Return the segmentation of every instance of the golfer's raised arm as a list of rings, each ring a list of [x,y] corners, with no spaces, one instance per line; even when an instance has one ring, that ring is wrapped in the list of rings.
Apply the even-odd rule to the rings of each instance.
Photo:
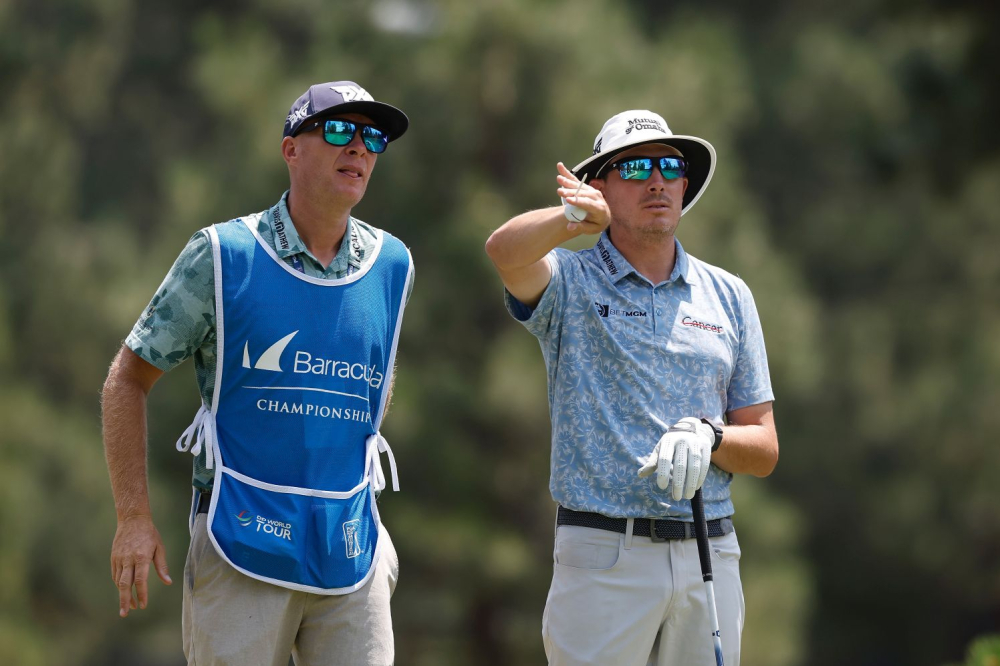
[[[528,211],[511,219],[492,234],[486,244],[486,251],[493,262],[507,290],[522,303],[532,307],[536,306],[551,278],[551,269],[544,257],[553,249],[562,243],[582,234],[599,234],[609,225],[610,214],[600,191],[580,183],[563,164],[558,163],[557,194],[587,212],[587,218],[580,223],[568,221],[561,206]]]
[[[486,251],[493,262],[507,290],[520,301],[532,307],[536,306],[551,278],[551,269],[544,257],[550,250],[575,235],[567,231],[562,207],[553,207],[524,213],[510,220],[492,234],[486,243]]]

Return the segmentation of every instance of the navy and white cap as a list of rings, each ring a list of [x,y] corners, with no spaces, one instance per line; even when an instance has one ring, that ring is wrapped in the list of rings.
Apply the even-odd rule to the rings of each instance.
[[[572,171],[578,179],[586,175],[590,179],[600,176],[604,170],[619,154],[637,146],[651,144],[663,144],[673,147],[682,154],[688,165],[686,174],[688,185],[683,198],[682,215],[693,206],[704,191],[712,177],[716,162],[715,149],[710,143],[698,137],[673,134],[661,116],[649,110],[631,110],[615,115],[606,122],[596,137],[592,156],[574,167]]]
[[[353,81],[338,81],[313,85],[295,101],[290,110],[284,126],[283,137],[295,136],[303,125],[316,118],[341,114],[356,113],[369,117],[379,129],[387,132],[389,141],[399,138],[407,130],[409,122],[407,116],[399,109],[383,102],[378,102],[363,88]]]

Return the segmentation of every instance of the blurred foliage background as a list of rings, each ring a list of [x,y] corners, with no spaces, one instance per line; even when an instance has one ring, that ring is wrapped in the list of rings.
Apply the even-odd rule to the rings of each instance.
[[[399,461],[403,493],[382,495],[382,511],[403,561],[394,609],[399,664],[419,666],[541,664],[541,616],[550,576],[554,507],[547,492],[549,436],[544,371],[536,341],[504,312],[500,285],[482,249],[488,233],[517,212],[555,203],[555,163],[583,160],[605,118],[628,107],[656,109],[677,133],[704,136],[717,147],[720,163],[708,193],[682,223],[678,236],[692,254],[743,276],[755,293],[769,349],[782,456],[774,476],[734,482],[747,608],[743,662],[749,666],[937,666],[974,658],[970,643],[1000,626],[1000,512],[998,506],[1000,407],[1000,90],[996,75],[1000,5],[962,0],[677,1],[431,0],[260,1],[2,0],[0,9],[0,329],[0,663],[19,665],[180,665],[180,586],[153,584],[150,608],[120,621],[108,561],[115,520],[100,438],[99,392],[108,364],[186,240],[200,227],[266,208],[288,185],[278,143],[290,103],[313,82],[350,78],[411,115],[411,131],[382,157],[357,216],[393,232],[412,247],[418,279],[404,327],[394,402],[384,429]],[[190,364],[164,377],[151,394],[149,459],[154,512],[177,581],[186,553],[190,460],[172,445],[198,405]]]

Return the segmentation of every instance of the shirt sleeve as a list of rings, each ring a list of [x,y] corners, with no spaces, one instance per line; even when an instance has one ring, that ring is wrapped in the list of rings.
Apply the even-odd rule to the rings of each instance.
[[[176,260],[163,282],[134,326],[125,343],[136,354],[160,370],[167,371],[177,366],[204,346],[215,344],[215,324],[214,263],[211,241],[206,232],[202,229],[191,238]]]
[[[740,305],[742,324],[740,331],[738,355],[727,392],[727,411],[734,410],[774,400],[770,378],[765,345],[760,321],[753,297],[748,287],[740,281],[741,292]]]
[[[504,288],[505,304],[509,313],[536,337],[542,338],[547,336],[553,328],[553,324],[558,321],[566,300],[564,287],[565,257],[573,255],[570,251],[560,248],[556,248],[548,253],[545,258],[549,263],[551,271],[551,278],[537,305],[533,308],[521,302]]]

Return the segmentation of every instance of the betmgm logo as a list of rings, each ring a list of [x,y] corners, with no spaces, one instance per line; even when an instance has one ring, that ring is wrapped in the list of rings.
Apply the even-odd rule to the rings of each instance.
[[[351,559],[360,556],[362,551],[359,537],[360,519],[355,519],[343,523],[343,530],[346,548],[346,558]]]
[[[385,376],[374,366],[333,359],[327,359],[315,356],[306,351],[299,350],[295,353],[292,371],[297,374],[314,374],[347,379],[364,381],[373,388],[379,389]],[[272,344],[251,366],[249,344],[246,340],[243,352],[242,367],[248,369],[264,370],[274,372],[282,372],[281,359],[284,350],[299,331],[294,331]]]
[[[595,302],[595,306],[598,314],[601,318],[608,318],[609,316],[628,317],[647,317],[648,315],[647,311],[637,310],[623,310],[610,308],[610,304]]]

